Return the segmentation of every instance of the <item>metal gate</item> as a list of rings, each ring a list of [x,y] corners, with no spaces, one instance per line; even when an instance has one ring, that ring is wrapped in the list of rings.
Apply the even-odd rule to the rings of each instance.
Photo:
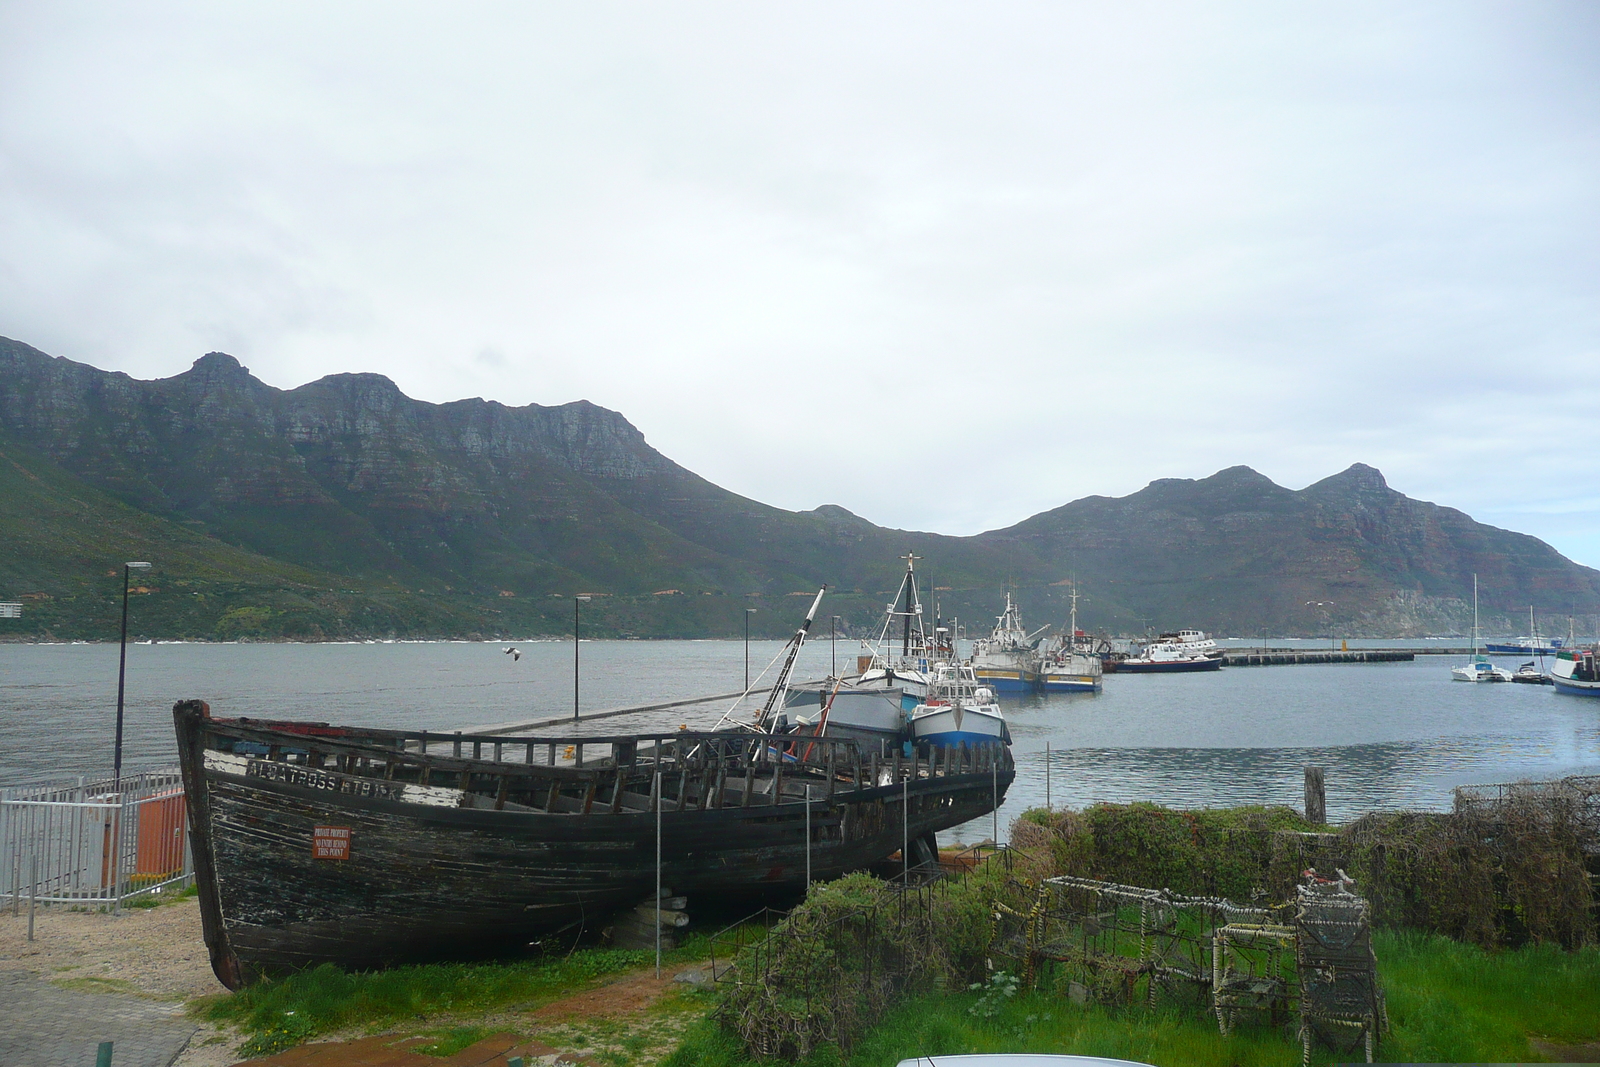
[[[24,902],[119,908],[131,898],[181,889],[193,878],[181,773],[174,769],[91,782],[85,780],[0,790],[0,905],[17,912]]]

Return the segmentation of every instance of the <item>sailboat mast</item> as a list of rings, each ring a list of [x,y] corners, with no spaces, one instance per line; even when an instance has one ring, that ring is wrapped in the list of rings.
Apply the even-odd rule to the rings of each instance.
[[[1474,657],[1478,656],[1479,638],[1479,620],[1478,597],[1478,577],[1475,572],[1473,577],[1474,585],[1474,620],[1473,637],[1474,643],[1473,647]]]

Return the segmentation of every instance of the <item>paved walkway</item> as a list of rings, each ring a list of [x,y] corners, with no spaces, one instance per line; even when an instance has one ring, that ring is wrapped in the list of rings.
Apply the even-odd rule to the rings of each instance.
[[[114,1042],[112,1067],[169,1067],[198,1028],[183,1017],[181,1004],[148,1000],[130,995],[80,992],[61,988],[22,971],[0,971],[0,1063],[7,1067],[94,1067],[100,1041]]]

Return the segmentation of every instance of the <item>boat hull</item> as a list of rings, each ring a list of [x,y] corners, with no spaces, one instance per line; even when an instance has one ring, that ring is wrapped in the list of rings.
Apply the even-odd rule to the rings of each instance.
[[[1600,681],[1587,681],[1564,677],[1553,673],[1548,677],[1558,692],[1574,695],[1594,697],[1600,697]]]
[[[1120,661],[1115,668],[1115,673],[1140,674],[1177,673],[1189,673],[1215,671],[1221,668],[1222,662],[1221,658],[1199,657],[1190,659],[1166,660],[1146,660],[1128,659]]]
[[[1034,692],[1039,686],[1039,676],[1035,672],[1018,669],[975,667],[975,674],[979,684],[985,685],[997,692],[1016,693]]]
[[[961,745],[976,746],[1009,743],[1009,735],[1003,718],[997,714],[988,714],[972,707],[958,709],[946,707],[926,710],[914,717],[911,724],[913,743],[948,748]]]
[[[1085,674],[1061,673],[1046,671],[1040,675],[1041,686],[1045,692],[1100,692],[1103,684],[1101,676]]]
[[[991,812],[996,778],[1002,798],[1015,773],[1008,754],[994,743],[941,769],[893,761],[903,782],[877,778],[878,758],[857,767],[848,780],[832,774],[833,762],[814,763],[804,785],[811,802],[794,791],[791,757],[761,762],[767,773],[744,804],[732,778],[690,761],[672,784],[661,779],[662,810],[608,811],[603,773],[626,786],[626,765],[596,770],[584,795],[584,770],[551,767],[568,792],[551,794],[553,811],[530,810],[469,788],[477,765],[496,769],[502,780],[544,769],[455,759],[467,789],[411,784],[292,762],[311,751],[271,745],[272,757],[228,750],[226,726],[175,708],[205,938],[217,976],[230,988],[325,962],[360,970],[425,961],[515,955],[557,932],[598,931],[612,915],[654,894],[659,816],[662,884],[690,897],[759,898],[804,886],[809,851],[813,878],[829,878],[874,864],[898,850],[906,833],[915,839]],[[348,842],[343,857],[317,856],[319,829],[342,833]],[[778,793],[778,803],[759,793],[762,783]],[[617,789],[632,802],[654,802]]]

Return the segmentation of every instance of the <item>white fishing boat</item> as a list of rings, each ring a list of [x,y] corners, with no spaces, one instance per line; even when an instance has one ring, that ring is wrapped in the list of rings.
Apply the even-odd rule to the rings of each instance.
[[[1004,717],[991,689],[981,683],[971,665],[938,664],[935,670],[928,697],[913,710],[910,723],[913,743],[938,747],[954,747],[964,743],[970,746],[999,742],[1009,745],[1011,741]]]
[[[1559,651],[1549,677],[1558,692],[1583,696],[1600,697],[1600,665],[1597,661],[1597,648],[1568,647]]]
[[[1196,654],[1213,659],[1221,659],[1225,652],[1205,632],[1197,630],[1181,630],[1175,632],[1160,634],[1157,640],[1181,653]]]
[[[932,660],[922,620],[923,611],[915,580],[914,564],[918,557],[908,552],[906,572],[893,600],[887,605],[884,624],[876,641],[862,641],[865,652],[858,660],[858,676],[849,680],[855,689],[876,689],[898,688],[902,694],[902,706],[909,711],[928,695]],[[894,630],[898,622],[900,632],[897,650]]]
[[[1208,656],[1203,649],[1187,648],[1172,642],[1158,640],[1147,645],[1136,655],[1117,661],[1114,668],[1116,673],[1180,673],[1203,672],[1219,670],[1223,664],[1221,656]]]
[[[1008,590],[1005,596],[1005,607],[990,636],[975,642],[970,660],[978,680],[999,692],[1028,692],[1039,687],[1040,656],[1037,650],[1037,638],[1048,626],[1030,634],[1021,626],[1020,613]]]
[[[1504,668],[1492,664],[1484,653],[1480,652],[1477,574],[1474,574],[1474,615],[1473,638],[1474,660],[1469,664],[1452,667],[1452,679],[1470,682],[1509,682],[1513,680],[1512,672]]]
[[[1101,692],[1103,684],[1103,661],[1092,649],[1086,636],[1077,626],[1077,592],[1074,584],[1071,594],[1071,610],[1068,629],[1042,651],[1039,673],[1040,685],[1046,692]]]

